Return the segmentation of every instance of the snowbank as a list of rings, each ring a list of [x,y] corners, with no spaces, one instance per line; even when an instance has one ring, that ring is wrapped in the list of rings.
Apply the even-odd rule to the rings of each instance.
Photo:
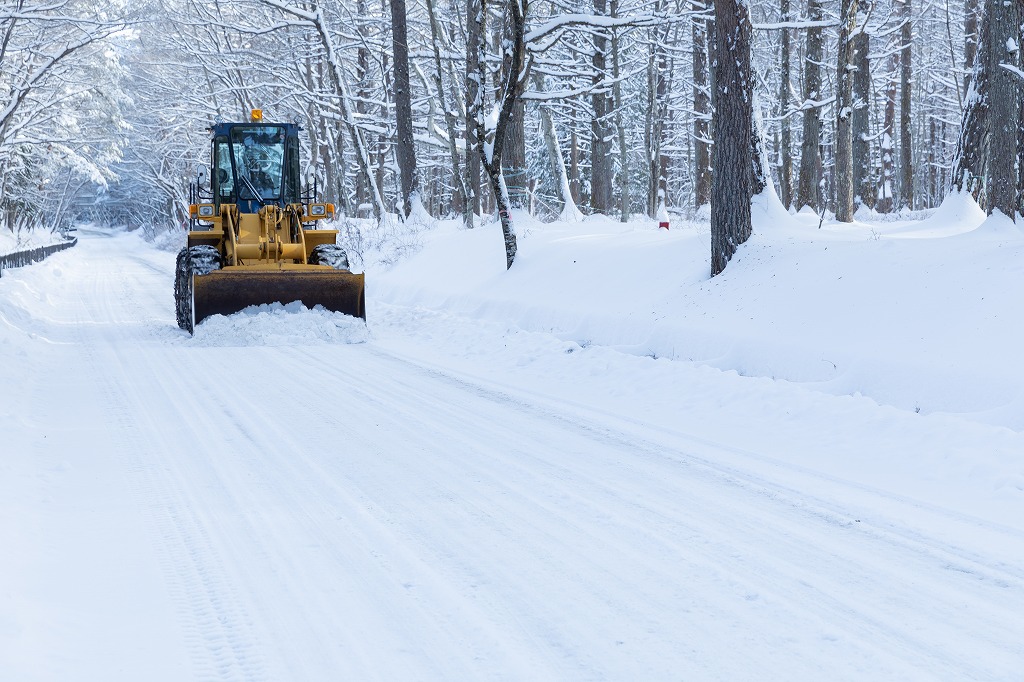
[[[13,232],[5,228],[0,228],[0,256],[58,243],[64,241],[64,237],[60,233],[47,230],[21,230],[17,232]]]
[[[447,311],[460,316],[512,325],[521,330],[550,333],[581,346],[601,345],[626,353],[685,361],[743,375],[796,382],[828,394],[860,396],[916,413],[951,412],[973,420],[1024,430],[1024,364],[1016,358],[1024,324],[1024,300],[1018,294],[1024,262],[1024,240],[1018,227],[1004,218],[987,220],[969,196],[952,196],[925,221],[818,225],[817,216],[791,215],[768,199],[755,206],[755,233],[720,277],[709,278],[710,233],[705,223],[680,224],[667,231],[644,219],[624,225],[599,215],[574,224],[519,220],[519,252],[513,268],[506,273],[500,228],[495,223],[468,232],[451,223],[422,236],[425,246],[419,253],[393,268],[372,268],[367,280],[370,320],[375,301]]]

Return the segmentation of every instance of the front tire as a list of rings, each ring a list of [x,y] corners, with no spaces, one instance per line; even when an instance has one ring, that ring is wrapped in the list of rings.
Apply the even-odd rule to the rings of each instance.
[[[313,265],[326,265],[338,270],[349,270],[349,263],[346,252],[342,247],[335,244],[322,244],[315,247],[311,253],[309,263]]]
[[[174,293],[175,301],[176,320],[179,327],[193,335],[195,325],[194,316],[193,275],[206,275],[221,267],[222,261],[220,253],[214,246],[194,246],[184,248],[178,253],[176,261]]]

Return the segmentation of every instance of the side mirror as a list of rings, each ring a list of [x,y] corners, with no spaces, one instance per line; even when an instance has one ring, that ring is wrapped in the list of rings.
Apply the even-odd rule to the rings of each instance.
[[[197,175],[197,182],[201,187],[207,183],[209,175],[209,171],[205,165],[199,167]]]

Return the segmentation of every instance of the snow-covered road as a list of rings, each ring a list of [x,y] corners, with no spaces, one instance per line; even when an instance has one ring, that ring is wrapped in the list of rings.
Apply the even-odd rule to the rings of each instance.
[[[174,326],[170,289],[173,254],[150,249],[133,236],[84,231],[79,246],[31,269],[3,274],[0,346],[6,361],[0,398],[0,680],[743,680],[1020,679],[1024,667],[1024,536],[1020,521],[925,495],[910,497],[825,467],[810,467],[738,443],[727,434],[612,410],[600,394],[621,389],[590,373],[586,389],[594,400],[528,377],[517,385],[498,370],[508,349],[479,350],[484,360],[447,364],[416,312],[370,299],[370,332],[349,326],[313,340],[279,345],[230,343],[230,331],[189,339]],[[450,317],[442,323],[472,337],[475,322]],[[480,345],[495,343],[483,328]]]

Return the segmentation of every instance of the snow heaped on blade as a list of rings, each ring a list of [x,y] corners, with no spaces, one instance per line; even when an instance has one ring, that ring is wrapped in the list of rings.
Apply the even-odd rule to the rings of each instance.
[[[517,214],[521,242],[515,264],[506,272],[500,224],[465,230],[448,221],[418,235],[412,256],[367,253],[367,321],[295,305],[262,306],[204,320],[192,336],[177,328],[171,290],[176,248],[157,248],[134,234],[82,228],[79,246],[0,277],[0,433],[0,678],[15,680],[712,680],[1015,679],[1024,656],[1024,374],[1015,341],[1024,335],[1024,233],[999,215],[986,220],[969,198],[954,195],[925,219],[840,224],[782,210],[769,193],[755,200],[754,233],[722,275],[709,279],[709,225],[674,217],[670,231],[644,220],[623,224],[601,217],[546,225]]]
[[[214,346],[293,346],[366,342],[369,335],[365,322],[360,319],[329,311],[318,305],[310,310],[297,301],[284,305],[278,304],[251,306],[234,315],[214,315],[204,321],[196,331],[195,339],[180,341],[189,345]]]

